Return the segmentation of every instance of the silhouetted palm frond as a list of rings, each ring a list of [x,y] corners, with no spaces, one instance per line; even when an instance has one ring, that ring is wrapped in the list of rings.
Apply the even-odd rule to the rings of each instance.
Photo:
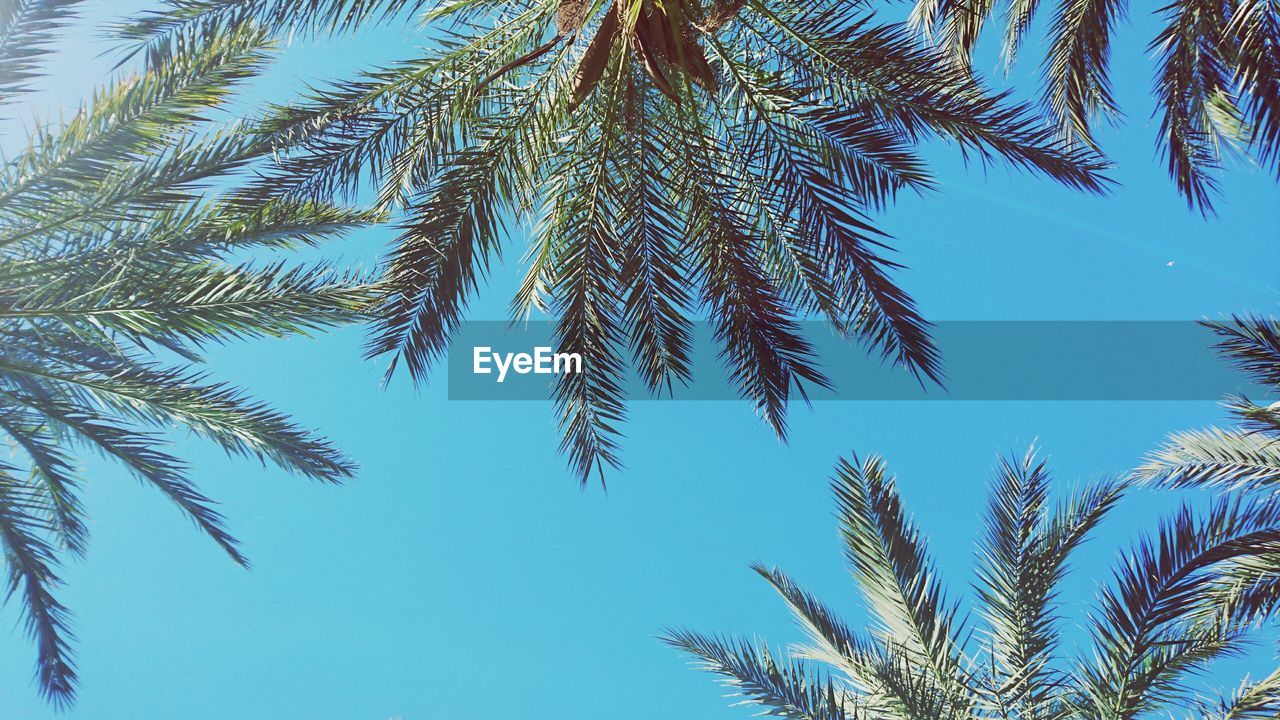
[[[868,632],[854,632],[827,607],[778,570],[754,567],[785,600],[810,640],[779,659],[762,642],[729,641],[685,631],[666,631],[662,640],[693,655],[701,667],[724,677],[744,703],[763,707],[763,714],[812,720],[839,717],[887,720],[1097,720],[1197,711],[1196,717],[1242,720],[1271,717],[1277,706],[1277,674],[1248,683],[1212,702],[1188,690],[1187,681],[1215,658],[1238,651],[1279,608],[1280,506],[1273,501],[1220,500],[1201,513],[1185,507],[1166,521],[1153,536],[1141,538],[1119,557],[1113,582],[1104,586],[1091,617],[1092,643],[1076,652],[1057,640],[1063,624],[1058,593],[1073,553],[1120,500],[1122,484],[1105,482],[1074,493],[1056,508],[1049,502],[1050,482],[1046,466],[1032,454],[1000,461],[986,516],[986,533],[980,545],[978,594],[983,627],[963,633],[925,549],[922,535],[902,510],[900,500],[880,458],[839,463],[833,485],[850,564],[873,622]]]
[[[203,119],[264,63],[269,44],[265,33],[247,28],[221,34],[198,46],[176,43],[166,61],[102,89],[72,117],[63,123],[37,122],[28,143],[0,164],[0,433],[12,451],[0,469],[0,539],[10,573],[8,590],[22,601],[28,633],[37,641],[39,690],[58,707],[72,701],[76,683],[67,610],[55,598],[60,560],[84,554],[88,534],[73,450],[89,449],[118,462],[171,500],[238,563],[248,564],[212,501],[198,490],[185,463],[164,449],[170,429],[185,428],[237,455],[251,456],[320,481],[337,482],[352,476],[353,464],[328,442],[266,405],[196,369],[202,347],[239,338],[295,335],[360,320],[376,294],[368,279],[320,265],[244,263],[247,250],[296,248],[381,219],[377,216],[300,198],[237,195],[217,191],[271,152],[270,140],[239,127],[216,129]],[[40,49],[70,3],[0,3],[0,67],[8,92],[36,73]]]
[[[1208,214],[1214,206],[1223,156],[1231,152],[1251,155],[1280,178],[1280,9],[1274,0],[1215,1],[1209,0],[1172,0],[1149,8],[1164,24],[1149,46],[1157,62],[1155,81],[1160,147],[1178,191],[1192,208]],[[1095,148],[1094,128],[1099,120],[1119,117],[1121,108],[1111,93],[1111,37],[1128,11],[1128,0],[1057,0],[1048,29],[1047,52],[1043,62],[1043,106],[1054,119],[1064,140]],[[1006,14],[1002,53],[1011,66],[1040,5],[1039,0],[917,0],[912,17],[915,26],[934,38],[962,68],[968,66],[985,22],[998,11]]]
[[[1280,405],[1259,406],[1244,397],[1229,397],[1224,405],[1239,421],[1238,427],[1229,429],[1210,429],[1177,433],[1171,436],[1163,447],[1148,456],[1145,463],[1133,472],[1136,480],[1171,487],[1217,487],[1248,490],[1271,490],[1280,485]],[[1219,338],[1215,348],[1255,382],[1272,391],[1280,387],[1280,323],[1273,318],[1247,315],[1233,317],[1229,320],[1202,323]]]
[[[872,216],[903,190],[926,191],[934,184],[915,147],[928,138],[941,136],[982,161],[1002,161],[1086,191],[1103,192],[1102,166],[1091,151],[1068,149],[1040,124],[1033,108],[996,94],[894,25],[875,25],[860,5],[842,2],[631,0],[584,2],[577,0],[463,0],[427,12],[438,41],[426,54],[313,94],[305,103],[276,109],[260,128],[277,142],[282,163],[255,187],[259,192],[319,200],[376,188],[381,208],[405,210],[404,232],[388,263],[388,290],[369,344],[370,355],[388,355],[421,381],[444,353],[478,285],[503,249],[508,222],[527,220],[535,228],[527,254],[528,270],[513,307],[518,316],[545,310],[555,318],[563,350],[583,353],[586,373],[560,382],[555,392],[571,463],[583,482],[603,465],[616,465],[618,425],[625,415],[620,385],[630,360],[653,391],[690,378],[691,317],[706,312],[733,381],[781,437],[788,402],[827,383],[797,322],[816,315],[927,382],[941,381],[942,370],[929,325],[893,276],[899,267]],[[197,28],[253,20],[269,28],[303,32],[339,29],[421,7],[418,2],[173,1],[171,12],[143,17],[126,31],[129,39],[155,44],[212,34]]]

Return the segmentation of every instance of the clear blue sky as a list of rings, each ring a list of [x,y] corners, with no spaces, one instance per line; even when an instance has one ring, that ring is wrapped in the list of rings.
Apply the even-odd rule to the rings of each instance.
[[[690,670],[685,659],[653,639],[663,625],[765,636],[778,645],[800,638],[781,604],[747,566],[752,560],[778,564],[857,621],[862,616],[842,562],[826,480],[836,457],[853,451],[886,455],[957,593],[967,592],[986,481],[996,455],[1039,439],[1062,486],[1129,468],[1168,431],[1216,422],[1222,415],[1213,403],[828,403],[794,409],[792,443],[782,447],[745,403],[644,403],[633,406],[625,448],[626,472],[611,475],[610,492],[580,491],[555,451],[557,432],[549,403],[448,403],[442,381],[415,394],[403,380],[380,389],[381,366],[359,359],[360,332],[352,330],[321,339],[243,344],[211,354],[216,371],[325,431],[363,465],[359,480],[341,488],[323,487],[223,456],[202,442],[180,442],[207,491],[220,500],[255,565],[250,573],[236,567],[159,496],[110,464],[89,461],[86,503],[92,514],[92,544],[87,560],[67,568],[63,600],[77,613],[80,701],[67,717],[95,720],[387,720],[747,718],[751,710],[730,707],[710,677]],[[1150,2],[1118,34],[1114,66],[1127,123],[1100,133],[1123,185],[1110,199],[1089,198],[1002,168],[966,170],[952,147],[929,147],[944,186],[936,195],[905,198],[883,215],[910,270],[900,277],[932,319],[1194,319],[1238,310],[1275,310],[1280,270],[1280,193],[1263,172],[1238,164],[1227,179],[1219,217],[1208,223],[1184,209],[1155,154],[1150,94]],[[410,26],[292,48],[260,91],[278,100],[288,88],[337,76],[353,66],[408,54],[421,39]],[[8,720],[52,718],[31,684],[33,652],[12,605],[1,613],[0,716]],[[1152,525],[1170,497],[1131,499],[1085,554],[1064,598],[1076,619],[1119,542]],[[49,99],[67,102],[108,69],[86,26]],[[498,267],[476,317],[501,319],[519,268]],[[352,258],[369,257],[390,235],[369,230],[343,247]],[[94,2],[94,19],[108,18],[133,2]],[[1030,90],[1030,65],[1012,79]]]

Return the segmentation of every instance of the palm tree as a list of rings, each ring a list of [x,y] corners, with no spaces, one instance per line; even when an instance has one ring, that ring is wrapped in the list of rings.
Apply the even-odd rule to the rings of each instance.
[[[754,568],[781,595],[810,639],[780,658],[764,644],[681,631],[666,632],[665,641],[693,655],[707,669],[723,677],[746,702],[763,706],[763,714],[806,720],[932,720],[951,719],[1120,720],[1161,715],[1238,720],[1273,718],[1280,712],[1280,670],[1209,702],[1182,682],[1215,659],[1239,652],[1280,603],[1280,503],[1220,498],[1201,512],[1185,506],[1122,554],[1087,621],[1091,647],[1078,654],[1066,652],[1058,591],[1073,552],[1119,501],[1122,485],[1110,482],[1089,486],[1054,507],[1049,499],[1050,477],[1044,463],[1031,454],[1002,461],[997,470],[979,549],[977,586],[979,624],[972,626],[947,590],[917,525],[905,513],[893,481],[879,458],[839,463],[833,485],[846,555],[873,624],[868,633],[854,633],[834,612],[777,569]]]
[[[1206,487],[1273,492],[1280,486],[1280,404],[1258,405],[1241,395],[1226,400],[1226,407],[1239,421],[1238,427],[1227,429],[1214,428],[1172,434],[1163,448],[1151,454],[1134,475],[1138,481],[1175,488]],[[1246,315],[1232,317],[1229,321],[1204,322],[1218,337],[1217,349],[1257,383],[1271,389],[1280,389],[1280,322],[1273,318]]]
[[[875,24],[862,5],[843,1],[551,0],[364,0],[171,0],[169,10],[143,15],[124,29],[134,46],[151,52],[178,37],[216,37],[223,28],[252,23],[279,33],[338,31],[427,8],[433,45],[420,56],[312,95],[304,105],[277,108],[263,126],[274,133],[284,161],[258,189],[313,199],[375,191],[380,209],[403,211],[402,233],[386,263],[387,288],[368,347],[370,356],[390,356],[420,382],[444,353],[474,294],[518,225],[531,225],[524,280],[512,304],[512,317],[554,316],[560,350],[584,357],[583,373],[562,377],[554,391],[571,465],[584,484],[596,469],[619,464],[617,434],[625,414],[622,380],[633,367],[655,395],[691,379],[692,316],[708,318],[732,380],[782,438],[787,401],[827,383],[797,320],[816,316],[930,383],[943,377],[929,325],[893,278],[887,238],[870,217],[903,189],[924,192],[935,185],[917,146],[940,136],[983,163],[1000,160],[1086,191],[1103,192],[1102,166],[1091,151],[1065,148],[1040,125],[1032,108],[990,91],[911,38],[903,26]]]
[[[202,348],[236,338],[292,335],[361,319],[360,310],[375,297],[367,282],[320,265],[249,264],[242,261],[247,251],[296,248],[378,219],[366,213],[290,198],[252,200],[218,194],[240,170],[270,151],[266,139],[234,128],[217,130],[204,118],[265,62],[268,40],[258,31],[223,34],[200,47],[172,46],[165,62],[104,88],[66,123],[36,122],[28,142],[0,164],[0,434],[10,450],[0,461],[0,539],[9,571],[8,590],[22,600],[26,629],[38,647],[37,679],[41,692],[60,708],[72,701],[76,683],[67,610],[56,598],[61,562],[83,555],[88,537],[73,452],[86,448],[114,460],[169,498],[238,563],[248,564],[213,504],[192,482],[189,466],[165,449],[167,430],[184,429],[211,440],[232,454],[255,457],[317,480],[336,483],[352,475],[354,465],[335,448],[284,415],[196,369]],[[0,101],[12,101],[27,88],[55,31],[73,15],[75,3],[64,0],[0,1]]]
[[[1154,93],[1160,118],[1158,146],[1167,160],[1169,174],[1189,206],[1209,215],[1218,192],[1217,179],[1225,154],[1249,158],[1280,178],[1280,3],[1273,0],[1229,0],[1213,3],[1196,0],[1174,0],[1150,5],[1164,24],[1148,48],[1156,57]],[[1099,119],[1113,120],[1121,114],[1110,84],[1111,35],[1130,7],[1126,0],[1058,0],[1048,30],[1048,47],[1043,62],[1042,104],[1065,140],[1096,149],[1094,129]],[[961,66],[968,68],[983,28],[999,6],[1006,19],[1001,34],[1002,56],[1007,67],[1012,67],[1038,9],[1037,0],[916,0],[910,21]]]

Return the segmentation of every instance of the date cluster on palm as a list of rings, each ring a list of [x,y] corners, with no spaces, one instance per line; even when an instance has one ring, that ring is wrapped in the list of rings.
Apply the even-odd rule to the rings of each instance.
[[[719,3],[705,14],[697,0],[615,0],[605,13],[579,65],[573,88],[571,108],[575,108],[590,95],[602,77],[617,45],[622,42],[624,51],[633,51],[658,89],[676,103],[680,103],[680,94],[673,80],[677,73],[709,91],[715,91],[717,82],[698,38],[723,24],[742,2]],[[587,19],[590,0],[562,0],[558,17],[559,32],[563,36],[574,36],[581,31]]]

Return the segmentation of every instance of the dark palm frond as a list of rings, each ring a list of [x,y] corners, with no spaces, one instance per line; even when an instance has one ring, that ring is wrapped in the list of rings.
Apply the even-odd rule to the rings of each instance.
[[[541,167],[548,139],[544,103],[551,101],[567,81],[566,75],[546,74],[531,86],[506,93],[493,103],[501,109],[470,124],[461,146],[433,157],[393,158],[396,164],[442,163],[422,176],[412,169],[401,179],[389,179],[386,188],[400,188],[417,177],[431,178],[421,201],[411,207],[404,235],[393,251],[384,282],[390,290],[379,309],[367,350],[368,356],[393,355],[388,377],[402,356],[413,379],[424,382],[434,361],[443,355],[452,334],[463,318],[468,296],[478,287],[491,259],[500,253],[506,214],[533,200],[528,189]],[[529,284],[519,295],[526,308],[540,307],[547,283]]]
[[[623,112],[627,135],[636,139],[628,153],[620,157],[623,188],[621,192],[624,247],[619,279],[625,289],[622,316],[630,340],[633,361],[651,392],[660,392],[664,386],[670,394],[675,383],[684,384],[692,380],[690,364],[693,328],[689,318],[692,299],[688,290],[691,272],[684,254],[676,180],[663,161],[662,138],[650,121],[648,105],[656,101],[635,72],[630,73]]]
[[[1237,638],[1250,624],[1225,613],[1209,623],[1189,624],[1188,620],[1201,605],[1201,591],[1206,582],[1218,578],[1224,565],[1239,570],[1241,562],[1274,555],[1280,548],[1280,504],[1222,498],[1199,518],[1186,506],[1164,523],[1155,538],[1143,538],[1123,557],[1113,585],[1102,590],[1098,612],[1092,619],[1092,632],[1097,649],[1095,662],[1079,671],[1090,706],[1103,717],[1129,718],[1158,707],[1180,692],[1179,677],[1240,646]]]
[[[1121,0],[1061,0],[1049,30],[1052,39],[1045,62],[1045,88],[1043,102],[1056,121],[1061,135],[1069,141],[1094,146],[1092,127],[1099,116],[1116,116],[1118,108],[1111,93],[1109,74],[1110,39],[1113,27],[1125,16],[1126,4]]]
[[[756,117],[760,161],[746,165],[773,215],[795,239],[788,246],[807,252],[816,267],[827,266],[808,283],[818,307],[838,330],[855,333],[897,363],[936,383],[941,380],[940,361],[926,322],[915,309],[913,300],[891,282],[887,272],[900,267],[878,255],[885,236],[870,224],[861,209],[882,205],[897,189],[920,178],[912,160],[895,154],[891,141],[879,144],[885,152],[861,152],[852,162],[864,165],[845,175],[868,179],[862,188],[828,172],[829,159],[850,157],[849,147],[857,147],[857,131],[850,126],[857,118],[843,125],[829,116],[820,120],[815,109],[794,118],[792,103],[767,85],[768,79],[737,63],[714,45],[732,80],[741,88],[743,109]],[[898,160],[898,167],[886,173],[866,160],[869,156],[881,161]],[[835,143],[812,135],[814,126],[835,136]],[[821,287],[826,278],[837,279],[826,288]],[[747,146],[751,139],[740,138],[738,146]],[[847,287],[839,281],[850,277]]]
[[[1218,340],[1215,349],[1256,382],[1280,390],[1280,323],[1277,319],[1254,315],[1240,315],[1225,321],[1209,321],[1201,323],[1217,336]]]
[[[1245,628],[1251,625],[1260,625],[1275,618],[1280,608],[1280,547],[1270,547],[1260,553],[1233,559],[1224,563],[1212,579],[1201,584],[1197,604],[1187,613],[1188,621],[1201,627],[1230,626]]]
[[[4,0],[0,5],[0,104],[12,101],[14,97],[28,90],[27,82],[40,76],[40,62],[55,37],[57,30],[73,18],[80,0]]]
[[[76,683],[67,610],[56,599],[59,560],[82,555],[89,540],[73,453],[79,448],[101,453],[165,495],[239,564],[248,562],[216,506],[198,487],[189,466],[167,449],[174,429],[186,429],[225,449],[322,482],[339,482],[352,476],[355,465],[327,441],[240,389],[215,381],[198,368],[202,349],[236,339],[295,336],[360,321],[381,293],[366,274],[338,272],[328,265],[244,260],[246,250],[284,250],[312,244],[381,219],[382,213],[348,209],[322,201],[243,189],[247,172],[261,167],[273,149],[273,138],[247,125],[219,127],[208,121],[242,81],[252,78],[265,62],[272,43],[262,30],[231,27],[199,44],[186,39],[169,43],[164,63],[145,63],[138,73],[102,88],[65,123],[37,123],[26,144],[0,165],[0,432],[13,452],[0,472],[0,537],[10,572],[10,593],[20,600],[38,650],[37,676],[41,692],[59,707],[72,702]],[[54,3],[0,4],[4,59],[26,74],[61,16],[50,15]]]
[[[1243,119],[1232,103],[1232,76],[1221,40],[1228,20],[1224,13],[1224,2],[1183,0],[1164,7],[1168,22],[1152,43],[1152,49],[1159,54],[1157,94],[1161,107],[1161,147],[1167,153],[1170,173],[1178,190],[1193,208],[1208,212],[1217,193],[1216,172],[1219,168],[1220,144],[1245,140]]]
[[[45,539],[51,530],[41,519],[47,509],[32,484],[20,478],[18,468],[0,465],[0,537],[9,571],[6,598],[18,593],[24,610],[26,631],[37,644],[36,678],[41,694],[58,708],[64,708],[72,701],[77,677],[70,646],[74,639],[68,612],[52,593],[62,583],[57,573],[57,550]]]
[[[786,303],[779,283],[765,271],[753,250],[762,240],[753,228],[753,220],[735,211],[725,194],[732,186],[724,185],[709,192],[705,202],[706,216],[697,220],[701,233],[695,238],[704,270],[703,299],[712,312],[715,339],[723,345],[721,356],[729,366],[730,377],[754,403],[757,410],[781,438],[786,436],[786,407],[794,389],[804,398],[806,381],[820,387],[830,387],[829,382],[816,367],[812,345],[801,334],[797,319]],[[732,171],[704,146],[700,154],[706,179]]]
[[[88,532],[82,507],[78,497],[78,480],[69,455],[59,444],[59,431],[44,416],[6,402],[0,408],[0,430],[30,459],[31,491],[42,493],[47,509],[48,519],[59,543],[74,556],[83,556],[87,546]]]
[[[164,442],[159,434],[137,430],[124,423],[102,420],[68,402],[17,393],[5,392],[8,401],[41,414],[59,426],[81,444],[86,445],[124,466],[142,481],[155,487],[171,501],[238,564],[248,567],[248,560],[239,549],[238,542],[225,527],[223,516],[213,508],[213,502],[198,491],[188,476],[188,468],[180,459],[167,452],[157,449]]]
[[[556,337],[561,351],[581,356],[581,372],[561,375],[553,392],[560,416],[564,438],[561,448],[568,456],[571,467],[584,486],[595,471],[604,483],[603,466],[621,467],[615,437],[626,412],[622,402],[620,346],[623,341],[620,297],[621,237],[613,219],[619,216],[626,201],[615,158],[621,154],[618,145],[622,140],[620,117],[628,87],[628,63],[621,56],[602,80],[601,94],[579,113],[599,113],[600,134],[576,139],[573,147],[563,149],[551,172],[564,180],[538,230],[550,248],[550,261],[556,269],[549,291],[555,299]]]
[[[1226,32],[1236,46],[1234,80],[1241,87],[1239,103],[1251,132],[1249,142],[1260,161],[1274,172],[1280,173],[1280,4],[1274,0],[1243,0],[1235,5]]]
[[[1280,4],[1273,0],[1218,2],[1211,0],[1171,0],[1150,8],[1162,25],[1150,45],[1156,60],[1154,87],[1159,118],[1158,147],[1167,159],[1168,172],[1176,188],[1191,208],[1209,215],[1217,198],[1223,153],[1228,150],[1251,156],[1280,178]],[[1111,90],[1110,54],[1113,34],[1129,8],[1125,0],[1057,0],[1047,32],[1041,104],[1054,119],[1062,139],[1095,148],[1094,128],[1098,120],[1120,117],[1120,107]],[[936,38],[960,67],[967,68],[986,20],[1000,8],[1004,12],[1003,57],[1012,66],[1040,7],[1040,0],[1012,0],[1002,4],[987,0],[916,0],[912,17],[917,29]]]
[[[1065,501],[1051,503],[1049,470],[1032,453],[1001,461],[992,489],[981,552],[978,587],[986,629],[972,634],[962,631],[917,529],[905,512],[879,458],[838,464],[836,486],[838,513],[854,573],[874,622],[866,631],[855,631],[830,608],[777,569],[752,566],[783,597],[809,639],[779,660],[760,643],[737,642],[686,631],[666,631],[662,640],[698,658],[700,667],[723,677],[749,702],[765,707],[763,713],[791,717],[828,717],[836,706],[876,720],[1068,720],[1083,719],[1132,720],[1198,709],[1205,720],[1259,720],[1273,717],[1277,707],[1277,674],[1246,683],[1220,700],[1208,703],[1187,680],[1213,660],[1240,654],[1280,608],[1280,505],[1271,500],[1219,500],[1200,513],[1186,506],[1163,522],[1155,536],[1141,538],[1119,557],[1114,582],[1102,590],[1091,616],[1092,644],[1068,655],[1076,643],[1058,641],[1067,621],[1058,615],[1058,593],[1074,552],[1118,503],[1124,485],[1107,481],[1071,493]]]
[[[276,108],[248,129],[275,148],[277,162],[243,192],[243,200],[283,196],[317,202],[377,189],[380,210],[403,211],[403,233],[388,260],[368,350],[422,382],[446,350],[474,295],[517,227],[530,227],[526,274],[511,308],[517,319],[544,312],[557,324],[562,352],[580,352],[591,371],[558,383],[555,393],[568,456],[576,472],[618,462],[617,437],[623,414],[619,380],[634,368],[652,392],[690,381],[691,318],[705,311],[732,380],[780,435],[788,403],[827,383],[798,324],[814,315],[930,384],[944,375],[928,322],[895,276],[900,267],[873,219],[901,190],[930,191],[934,183],[916,147],[932,136],[949,140],[984,163],[1002,161],[1084,191],[1105,192],[1104,166],[1090,150],[1067,147],[1039,122],[1031,108],[994,93],[898,25],[875,26],[864,7],[837,2],[643,0],[611,2],[462,0],[429,10],[433,45],[419,57],[362,73],[353,83],[312,90],[302,104]],[[126,35],[134,40],[198,37],[200,25],[250,24],[277,33],[291,11],[294,31],[343,30],[420,8],[418,3],[183,0],[135,25]]]
[[[760,39],[764,50],[779,54],[787,62],[788,70],[817,88],[826,88],[846,103],[875,114],[914,142],[932,135],[951,140],[983,161],[1004,160],[1019,168],[1039,173],[1071,187],[1095,193],[1105,192],[1108,183],[1101,175],[1106,166],[1094,153],[1054,140],[1052,129],[1043,126],[1033,108],[987,90],[974,76],[933,49],[919,44],[903,26],[875,25],[864,9],[855,4],[831,3],[817,9],[788,4],[776,11],[760,1],[752,5],[763,19],[750,25],[752,34]]]

